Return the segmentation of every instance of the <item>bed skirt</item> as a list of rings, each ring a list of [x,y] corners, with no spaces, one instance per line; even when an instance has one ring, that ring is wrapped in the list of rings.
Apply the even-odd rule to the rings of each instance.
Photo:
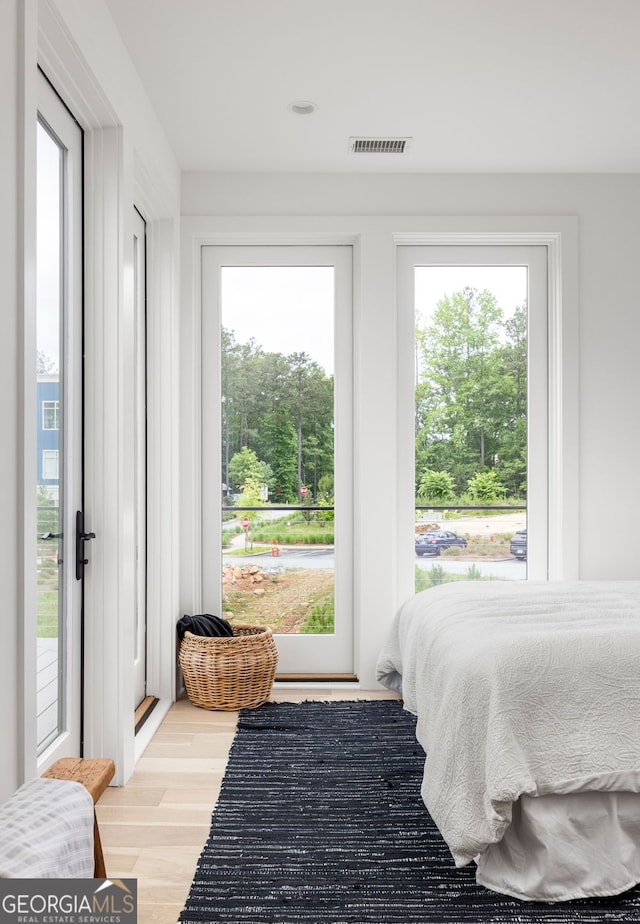
[[[640,794],[629,792],[586,791],[562,795],[554,794],[537,797],[522,795],[512,808],[512,821],[500,842],[491,845],[476,859],[478,883],[492,890],[524,900],[563,901],[579,898],[616,895],[640,883]]]

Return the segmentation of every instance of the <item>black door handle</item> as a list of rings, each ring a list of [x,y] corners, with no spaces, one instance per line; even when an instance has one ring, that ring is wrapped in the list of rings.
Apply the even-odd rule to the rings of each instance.
[[[84,576],[84,568],[88,561],[84,556],[84,542],[91,540],[95,538],[95,532],[84,532],[84,515],[82,511],[76,511],[76,580],[82,580]]]

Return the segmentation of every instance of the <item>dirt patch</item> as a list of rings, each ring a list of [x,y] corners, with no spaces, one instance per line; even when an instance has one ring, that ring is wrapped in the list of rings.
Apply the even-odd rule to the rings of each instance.
[[[298,633],[313,607],[332,596],[334,587],[334,575],[332,570],[316,569],[288,571],[265,571],[260,565],[246,565],[238,567],[227,565],[223,570],[223,616],[231,622],[269,626],[279,633]]]
[[[470,517],[463,517],[439,520],[439,528],[450,530],[460,535],[477,536],[486,536],[504,534],[513,535],[516,531],[526,527],[526,511],[518,511],[517,512],[484,516]],[[427,514],[429,523],[433,517],[433,514]]]

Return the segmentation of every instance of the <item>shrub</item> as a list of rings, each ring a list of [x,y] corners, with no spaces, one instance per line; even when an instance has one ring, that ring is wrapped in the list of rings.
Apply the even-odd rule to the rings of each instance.
[[[311,634],[328,634],[334,632],[335,621],[334,602],[325,602],[314,605],[309,613],[300,629],[300,633]]]
[[[475,503],[480,503],[493,504],[496,500],[505,498],[506,490],[500,479],[498,472],[493,470],[479,472],[468,481],[469,492]]]
[[[440,505],[446,503],[455,499],[455,493],[453,477],[446,471],[436,471],[427,469],[423,474],[419,484],[418,493],[420,498]]]

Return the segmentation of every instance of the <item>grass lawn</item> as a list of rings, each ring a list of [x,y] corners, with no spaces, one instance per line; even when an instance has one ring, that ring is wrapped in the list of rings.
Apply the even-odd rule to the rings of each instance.
[[[50,591],[39,591],[37,597],[37,636],[41,638],[56,638],[58,635],[58,606],[59,604],[57,591]]]

